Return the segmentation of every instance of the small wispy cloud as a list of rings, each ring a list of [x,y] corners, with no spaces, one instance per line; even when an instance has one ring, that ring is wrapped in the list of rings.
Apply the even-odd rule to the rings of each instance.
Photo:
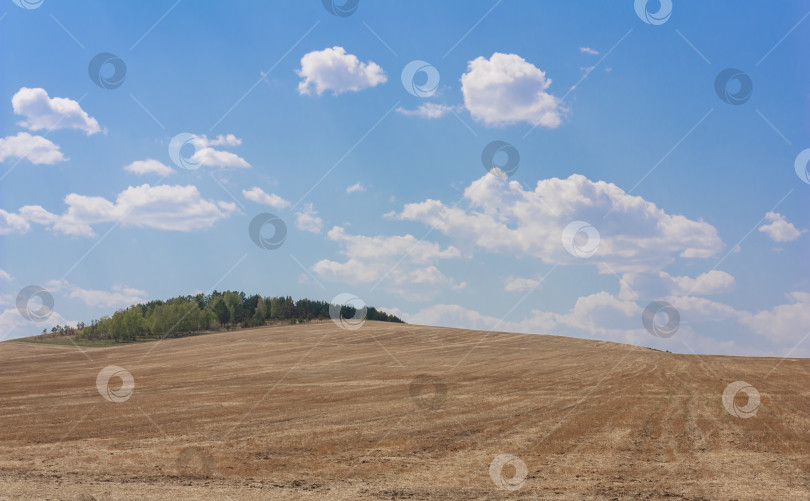
[[[532,278],[528,278],[516,277],[511,276],[507,277],[505,286],[503,290],[510,292],[517,292],[529,290],[536,288],[540,284],[540,280]]]
[[[290,206],[290,202],[275,194],[268,194],[258,187],[253,187],[248,190],[242,190],[242,195],[249,200],[258,203],[281,209]]]
[[[580,47],[579,49],[580,53],[583,53],[593,55],[600,55],[599,51],[589,47]]]
[[[399,107],[394,111],[406,116],[415,116],[420,118],[431,119],[440,118],[450,112],[460,110],[462,107],[455,107],[442,104],[432,103],[423,103],[417,108],[411,110]]]
[[[124,170],[138,175],[153,174],[166,176],[175,172],[173,169],[159,161],[149,158],[145,160],[137,161],[131,163],[124,167]]]
[[[312,203],[307,203],[302,208],[302,210],[296,213],[296,227],[301,230],[311,232],[317,234],[321,232],[323,225],[323,221],[317,214],[319,213],[314,208]]]

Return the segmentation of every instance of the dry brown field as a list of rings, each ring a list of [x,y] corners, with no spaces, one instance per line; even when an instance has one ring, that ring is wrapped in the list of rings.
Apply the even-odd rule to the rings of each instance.
[[[369,322],[357,331],[342,330],[331,323],[256,329],[102,348],[81,348],[13,341],[0,344],[0,499],[112,500],[117,499],[635,499],[786,499],[810,499],[810,360],[679,355],[610,342]],[[721,397],[728,384],[745,380],[758,391],[761,403],[750,418],[731,415]],[[97,376],[108,365],[127,370],[135,384],[130,393],[118,377],[111,379],[106,400],[98,389]],[[501,453],[517,457],[491,475],[490,466]],[[747,398],[740,393],[731,409],[749,409]]]

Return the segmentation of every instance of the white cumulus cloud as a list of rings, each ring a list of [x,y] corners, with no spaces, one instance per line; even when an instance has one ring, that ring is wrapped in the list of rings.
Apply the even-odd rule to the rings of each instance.
[[[4,138],[0,138],[0,162],[10,159],[18,159],[25,158],[33,164],[44,164],[48,165],[67,160],[61,152],[59,146],[44,137],[38,136],[34,136],[26,132],[20,132],[14,136],[8,136]]]
[[[191,157],[191,162],[198,162],[202,165],[216,167],[234,167],[247,168],[251,165],[245,160],[232,152],[222,151],[210,147],[206,147],[197,150]]]
[[[632,301],[621,300],[605,291],[578,298],[574,306],[566,313],[556,313],[540,310],[532,310],[529,315],[521,320],[507,320],[485,315],[458,305],[441,304],[429,307],[411,315],[406,315],[402,318],[410,323],[513,332],[571,335],[578,337],[591,337],[597,335],[604,339],[638,343],[642,336],[641,316],[642,308]]]
[[[442,249],[438,244],[416,239],[413,235],[397,236],[379,236],[349,235],[343,227],[335,226],[326,234],[329,239],[342,245],[341,254],[348,258],[342,262],[324,259],[316,263],[311,269],[321,278],[353,284],[369,284],[382,280],[381,287],[385,290],[399,295],[410,300],[427,300],[436,296],[441,288],[456,285],[452,279],[444,275],[435,265],[441,260],[460,257],[460,252],[452,246]]]
[[[681,319],[678,331],[670,338],[658,338],[647,332],[642,326],[641,315],[646,304],[620,298],[604,291],[578,298],[573,307],[562,313],[558,313],[535,309],[521,319],[504,319],[452,304],[439,304],[430,306],[414,313],[407,313],[397,310],[397,315],[408,323],[486,330],[561,335],[584,338],[592,338],[655,347],[689,354],[696,349],[700,352],[732,355],[807,356],[810,352],[805,348],[795,349],[797,344],[810,332],[810,292],[794,292],[787,295],[789,302],[755,313],[736,309],[728,305],[703,298],[688,296],[676,296],[665,298],[679,313]],[[746,332],[761,335],[771,342],[770,351],[754,350],[735,343],[734,339]]]
[[[348,194],[356,192],[365,192],[366,188],[359,182],[356,183],[346,188],[346,193]]]
[[[745,316],[743,322],[759,334],[769,338],[788,343],[796,343],[802,341],[810,332],[810,292],[795,291],[787,294],[788,304],[778,305],[768,310]]]
[[[621,277],[619,297],[624,299],[641,300],[650,300],[667,296],[681,296],[694,295],[701,296],[717,294],[732,291],[736,284],[734,277],[728,273],[718,270],[711,270],[694,278],[687,276],[673,276],[664,271],[653,273],[626,273]]]
[[[62,214],[54,214],[37,205],[22,206],[16,215],[0,210],[0,233],[27,232],[30,223],[45,225],[50,230],[64,234],[89,237],[95,235],[92,225],[121,220],[122,225],[177,231],[190,231],[204,229],[238,211],[236,204],[232,202],[205,200],[194,185],[165,185],[155,186],[145,185],[130,187],[119,193],[114,202],[102,197],[88,196],[72,193],[66,196],[64,200],[68,207]]]
[[[16,233],[26,233],[30,228],[29,223],[21,216],[17,214],[8,212],[4,210],[0,209],[0,235]]]
[[[770,239],[776,242],[790,242],[795,240],[807,230],[798,230],[792,223],[788,222],[784,215],[774,212],[768,212],[765,219],[770,222],[759,227],[758,230],[768,235]]]
[[[484,250],[513,256],[538,258],[549,264],[595,264],[601,273],[628,272],[658,272],[677,258],[704,258],[716,255],[724,247],[715,227],[706,222],[691,220],[681,215],[671,215],[640,197],[629,195],[616,185],[602,181],[592,181],[576,173],[565,179],[553,178],[538,181],[534,191],[524,190],[520,183],[486,173],[463,191],[469,209],[461,209],[465,205],[449,206],[437,200],[406,204],[401,213],[388,215],[402,220],[419,221],[451,237],[457,245],[468,245]],[[599,231],[600,239],[595,254],[588,259],[578,258],[568,253],[562,243],[563,229],[573,221],[587,221]]]
[[[327,90],[336,95],[346,92],[355,92],[387,82],[387,77],[381,67],[375,63],[370,61],[366,63],[360,61],[355,55],[347,53],[343,47],[335,46],[319,51],[313,51],[304,55],[300,62],[301,68],[295,71],[302,79],[298,86],[298,93],[307,95],[314,93],[320,95]]]
[[[34,131],[45,129],[49,131],[68,128],[82,130],[88,135],[100,132],[101,128],[96,119],[89,116],[80,106],[78,102],[68,98],[50,97],[44,89],[22,87],[12,98],[12,105],[15,114],[25,117],[18,124]]]
[[[209,138],[204,134],[193,134],[190,142],[194,145],[195,151],[189,160],[192,163],[198,163],[199,165],[213,167],[226,167],[249,168],[251,165],[245,159],[234,153],[213,147],[217,146],[234,147],[242,144],[242,140],[232,134],[220,135],[214,138]]]
[[[561,124],[563,110],[559,99],[546,91],[551,84],[551,79],[546,77],[546,73],[516,54],[504,54],[495,52],[490,59],[479,57],[468,63],[467,72],[462,75],[461,80],[465,106],[474,118],[489,126],[497,126],[522,122],[526,122],[536,126],[555,128]]]

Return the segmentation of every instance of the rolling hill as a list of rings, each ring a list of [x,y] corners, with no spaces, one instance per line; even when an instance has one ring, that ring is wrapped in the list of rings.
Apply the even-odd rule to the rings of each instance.
[[[549,336],[486,332],[367,321],[359,330],[341,330],[331,322],[255,329],[161,341],[95,348],[20,342],[0,342],[0,499],[653,499],[810,499],[810,360],[681,355],[614,343]]]

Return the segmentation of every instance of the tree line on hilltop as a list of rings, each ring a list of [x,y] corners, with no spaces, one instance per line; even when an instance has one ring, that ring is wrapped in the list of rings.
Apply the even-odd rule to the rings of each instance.
[[[53,335],[74,335],[77,339],[98,340],[104,339],[125,342],[151,338],[178,337],[213,329],[264,326],[268,323],[301,323],[330,318],[330,302],[305,299],[295,301],[290,297],[263,297],[257,294],[249,296],[239,291],[215,291],[207,295],[203,294],[180,296],[166,300],[154,300],[117,311],[111,316],[104,316],[87,324],[80,322],[76,327],[58,326],[51,329]],[[380,311],[373,307],[367,307],[365,319],[370,320],[405,323],[396,316]],[[343,318],[351,318],[357,313],[354,307],[342,305],[340,313]],[[43,330],[43,335],[47,335],[47,330]]]

